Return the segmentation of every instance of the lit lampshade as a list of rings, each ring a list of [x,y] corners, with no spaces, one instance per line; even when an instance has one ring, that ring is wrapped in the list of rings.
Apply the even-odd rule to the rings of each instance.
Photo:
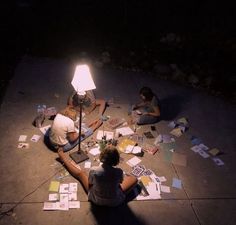
[[[96,88],[96,87],[93,80],[88,66],[86,65],[79,65],[77,66],[75,71],[74,76],[71,83],[77,93],[81,95],[85,94],[85,91],[91,90]]]

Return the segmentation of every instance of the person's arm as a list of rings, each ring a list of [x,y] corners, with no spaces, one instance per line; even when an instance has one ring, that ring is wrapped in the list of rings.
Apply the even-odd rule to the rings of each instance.
[[[79,136],[80,135],[76,132],[69,132],[68,134],[67,132],[67,137],[70,142],[73,142],[77,140]]]
[[[58,154],[60,159],[67,169],[72,176],[73,176],[81,182],[86,192],[88,192],[90,186],[88,181],[88,177],[85,171],[80,168],[77,164],[64,153],[62,148],[59,148],[58,150]]]
[[[158,106],[155,106],[154,108],[153,106],[154,112],[149,112],[143,113],[143,115],[147,115],[159,117],[160,115],[160,110]]]
[[[134,105],[133,106],[132,110],[135,110],[146,105],[146,103],[145,102],[141,102],[139,103],[138,103]]]

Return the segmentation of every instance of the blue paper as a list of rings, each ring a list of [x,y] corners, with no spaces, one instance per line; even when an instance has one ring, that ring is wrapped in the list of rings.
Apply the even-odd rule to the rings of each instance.
[[[182,184],[181,180],[177,179],[178,178],[173,178],[172,185],[172,187],[179,188],[177,189],[182,189]]]

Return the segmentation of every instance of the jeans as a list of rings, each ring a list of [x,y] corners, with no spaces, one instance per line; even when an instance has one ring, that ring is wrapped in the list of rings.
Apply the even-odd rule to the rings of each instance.
[[[160,117],[153,116],[147,115],[142,115],[138,118],[137,122],[137,126],[138,125],[153,124],[158,122],[160,121]]]
[[[44,138],[44,142],[48,148],[54,151],[57,151],[59,147],[62,147],[64,152],[70,151],[72,149],[77,145],[79,144],[79,138],[73,142],[69,142],[68,140],[68,143],[62,146],[58,145],[55,144],[51,142],[49,137],[49,133],[51,129],[48,129],[46,133],[45,134]],[[90,128],[88,128],[87,131],[86,131],[84,136],[80,138],[81,141],[85,140],[88,137],[93,134],[93,130]]]

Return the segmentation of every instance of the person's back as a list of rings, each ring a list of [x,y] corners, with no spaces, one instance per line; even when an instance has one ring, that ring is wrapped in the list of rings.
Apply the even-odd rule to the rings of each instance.
[[[92,186],[89,190],[88,199],[93,202],[99,205],[107,205],[114,206],[118,205],[124,201],[125,197],[125,195],[120,186],[122,182],[123,178],[123,171],[119,168],[115,168],[111,166],[105,165],[103,163],[103,165],[96,167],[91,168],[89,175],[89,182]]]

